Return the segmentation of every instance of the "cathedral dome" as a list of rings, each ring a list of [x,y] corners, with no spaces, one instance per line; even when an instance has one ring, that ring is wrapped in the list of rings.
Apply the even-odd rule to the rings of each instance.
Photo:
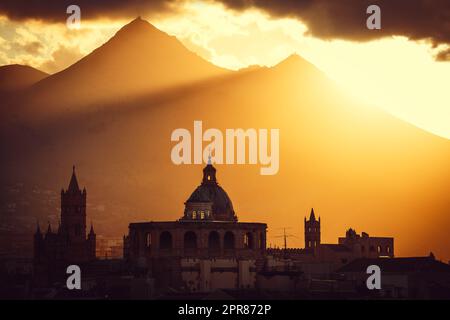
[[[197,187],[185,203],[186,206],[184,219],[201,219],[223,221],[237,221],[237,218],[235,214],[231,200],[223,188],[217,183],[216,176],[216,169],[209,163],[203,170],[203,179],[201,185]],[[198,212],[202,212],[201,216]]]

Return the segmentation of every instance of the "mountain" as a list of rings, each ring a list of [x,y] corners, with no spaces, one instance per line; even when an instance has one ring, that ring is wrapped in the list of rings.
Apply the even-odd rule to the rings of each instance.
[[[29,112],[32,118],[59,115],[69,111],[79,112],[81,108],[110,101],[125,100],[138,94],[149,94],[181,85],[184,85],[230,73],[207,62],[194,53],[188,50],[174,37],[162,32],[146,21],[137,18],[119,30],[110,40],[76,63],[64,70],[51,76],[35,85],[20,103],[26,109],[21,112]]]
[[[296,54],[270,68],[253,68],[239,72],[229,72],[220,76],[154,91],[150,94],[98,104],[80,104],[79,109],[92,108],[90,113],[78,113],[73,110],[65,117],[35,124],[15,118],[6,126],[1,127],[0,146],[3,150],[0,165],[3,196],[1,201],[3,228],[27,225],[34,229],[36,216],[42,221],[57,221],[57,191],[66,186],[72,165],[76,164],[80,186],[86,186],[88,194],[88,219],[92,219],[98,233],[120,235],[127,232],[127,224],[133,221],[174,220],[182,216],[184,202],[201,180],[202,165],[174,165],[169,157],[172,149],[171,133],[178,128],[186,128],[193,134],[193,120],[202,120],[204,130],[217,127],[223,134],[227,128],[280,129],[280,168],[278,174],[271,176],[260,176],[260,165],[216,165],[218,181],[230,197],[240,221],[266,222],[269,226],[269,243],[277,243],[280,227],[291,227],[290,233],[298,235],[298,239],[290,239],[289,246],[303,246],[303,218],[313,206],[322,223],[322,242],[334,242],[350,227],[377,236],[395,236],[395,255],[423,255],[432,250],[438,258],[449,259],[448,232],[450,225],[450,205],[448,194],[450,187],[450,141],[428,133],[394,117],[380,109],[362,104],[342,91],[313,65]],[[92,71],[105,61],[91,64]]]
[[[49,75],[41,71],[25,65],[14,64],[12,65],[0,66],[0,92],[9,92],[18,90],[23,89],[36,83],[45,78]]]

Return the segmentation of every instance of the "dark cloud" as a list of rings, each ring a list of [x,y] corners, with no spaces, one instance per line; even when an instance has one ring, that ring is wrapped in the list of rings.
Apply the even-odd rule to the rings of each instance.
[[[443,44],[450,44],[450,0],[278,0],[208,0],[212,2],[219,2],[234,10],[241,11],[251,8],[261,9],[274,17],[291,17],[299,19],[307,25],[311,35],[324,39],[343,39],[359,41],[365,41],[395,35],[405,36],[413,40],[428,40],[435,46]],[[74,3],[81,7],[82,18],[88,19],[99,17],[133,17],[153,11],[164,12],[173,9],[172,4],[186,0],[57,0],[0,0],[0,13],[17,20],[31,18],[64,22],[67,17],[66,7]],[[372,4],[380,6],[382,14],[382,30],[367,30],[366,25],[366,8]],[[442,60],[448,58],[449,54],[444,51],[438,54],[437,58]]]
[[[398,35],[405,36],[413,40],[428,40],[435,46],[442,44],[450,44],[450,0],[337,0],[286,0],[282,1],[264,0],[216,0],[235,10],[244,10],[250,8],[256,8],[264,10],[274,17],[289,17],[298,18],[308,26],[310,35],[324,39],[345,39],[359,41],[371,40],[383,37]],[[368,16],[365,11],[370,4],[377,4],[381,9],[382,30],[367,30],[366,25],[366,20]],[[448,53],[443,52],[438,54],[437,58],[443,59],[449,57]]]
[[[81,17],[87,19],[91,19],[101,17],[109,17],[113,18],[120,17],[125,17],[129,18],[153,11],[163,12],[169,10],[172,3],[176,2],[176,0],[0,0],[0,13],[14,20],[37,19],[55,22],[65,22],[68,16],[66,10],[69,5],[78,5],[81,9]]]

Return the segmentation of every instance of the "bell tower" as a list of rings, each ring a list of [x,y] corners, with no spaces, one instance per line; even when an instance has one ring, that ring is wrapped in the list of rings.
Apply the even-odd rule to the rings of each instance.
[[[73,166],[73,170],[69,185],[67,190],[61,189],[61,232],[65,234],[71,243],[84,242],[86,239],[86,195],[87,197],[86,189],[80,190],[76,176],[75,170],[75,166]]]
[[[312,207],[311,211],[310,216],[308,221],[305,216],[304,221],[305,243],[305,248],[309,249],[317,247],[320,243],[320,216],[318,220],[316,220],[315,216],[314,209]]]

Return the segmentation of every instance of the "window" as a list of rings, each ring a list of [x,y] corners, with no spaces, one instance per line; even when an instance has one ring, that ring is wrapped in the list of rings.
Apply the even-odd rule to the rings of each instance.
[[[194,211],[192,213],[192,219],[197,219],[197,213],[198,212]]]
[[[151,233],[147,233],[146,242],[147,249],[148,248],[152,247],[151,246]]]
[[[200,214],[200,219],[202,219],[202,221],[205,217],[204,211],[201,211]]]
[[[377,247],[377,252],[380,253],[382,252],[382,248],[379,244]]]
[[[390,254],[391,253],[391,249],[390,246],[387,246],[386,248],[386,252]]]
[[[244,234],[244,247],[248,249],[253,249],[253,235],[249,232],[248,232]]]

